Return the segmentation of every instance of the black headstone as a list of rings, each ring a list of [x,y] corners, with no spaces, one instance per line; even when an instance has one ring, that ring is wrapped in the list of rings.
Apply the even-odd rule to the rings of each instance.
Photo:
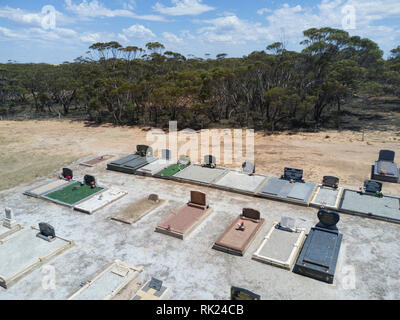
[[[322,181],[323,186],[331,187],[333,188],[337,188],[339,184],[339,178],[332,176],[324,176],[323,179],[323,183]]]
[[[317,215],[320,222],[317,224],[317,228],[318,227],[329,229],[337,230],[336,226],[340,219],[340,217],[338,213],[333,211],[329,211],[325,209],[320,209]]]
[[[210,155],[206,155],[205,157],[204,155],[204,164],[207,166],[215,166],[216,164],[216,158],[214,156]]]
[[[254,174],[255,172],[255,165],[253,163],[249,162],[244,162],[242,165],[243,172],[247,173],[248,174]]]
[[[84,178],[84,183],[87,185],[91,186],[95,186],[96,184],[95,177],[90,175],[85,175]]]
[[[56,236],[54,228],[50,225],[42,222],[43,223],[39,223],[40,234],[45,237],[55,238],[54,237]]]
[[[301,182],[304,180],[302,180],[303,174],[303,170],[299,169],[289,168],[284,168],[284,174],[281,179],[290,180]]]
[[[245,289],[232,286],[231,289],[231,300],[259,300],[261,299],[260,295],[254,293],[250,291]]]
[[[149,287],[157,291],[160,291],[162,287],[163,282],[160,280],[156,279],[152,277],[152,278],[149,284]]]
[[[378,161],[385,161],[394,162],[395,154],[395,152],[391,150],[381,150],[379,154],[379,158]]]
[[[62,171],[62,176],[66,179],[72,179],[73,177],[73,173],[71,169],[67,168],[63,168]]]
[[[171,150],[167,149],[163,149],[162,152],[162,159],[166,160],[170,160],[171,158]]]
[[[146,145],[137,145],[137,154],[143,157],[147,156],[151,156],[153,155],[153,151],[152,148]]]
[[[158,202],[159,200],[159,198],[157,194],[151,194],[148,198],[149,201]]]
[[[382,183],[376,181],[370,180],[365,180],[364,183],[364,191],[367,193],[371,193],[375,194],[382,191]]]

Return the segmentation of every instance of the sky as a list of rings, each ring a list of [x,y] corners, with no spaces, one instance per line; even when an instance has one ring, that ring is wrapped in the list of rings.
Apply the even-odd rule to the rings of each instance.
[[[302,51],[303,30],[314,27],[329,27],[343,29],[353,35],[369,38],[377,43],[385,53],[385,57],[390,56],[390,50],[400,45],[400,5],[399,0],[271,0],[116,0],[37,0],[33,1],[9,0],[0,0],[0,62],[15,61],[19,63],[32,62],[36,63],[43,62],[55,64],[71,61],[80,56],[85,56],[90,45],[97,42],[117,41],[123,46],[136,46],[144,48],[146,43],[157,41],[163,44],[167,50],[178,52],[187,56],[192,55],[199,58],[214,57],[220,53],[226,53],[230,57],[241,57],[255,51],[265,50],[268,45],[278,41],[283,42],[288,50]]]

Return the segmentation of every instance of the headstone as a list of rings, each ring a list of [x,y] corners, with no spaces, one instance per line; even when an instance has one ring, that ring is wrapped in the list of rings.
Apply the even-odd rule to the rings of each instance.
[[[206,206],[206,195],[204,193],[196,191],[191,191],[191,199],[190,201],[191,203],[203,206]]]
[[[254,293],[250,291],[245,289],[232,286],[231,289],[231,300],[259,300],[261,299],[260,295]]]
[[[317,217],[318,215],[319,222],[316,227],[319,227],[327,229],[337,230],[336,226],[340,219],[340,217],[338,213],[333,211],[329,211],[325,209],[320,209],[318,212]]]
[[[204,165],[208,167],[216,167],[216,158],[214,156],[210,155],[206,155],[205,157],[204,155]]]
[[[302,182],[303,172],[304,171],[300,169],[288,168],[284,168],[284,174],[281,178],[285,180],[300,182]]]
[[[178,163],[178,165],[189,165],[191,162],[189,157],[185,155],[181,155],[179,158]]]
[[[156,279],[152,277],[150,283],[149,282],[149,287],[157,291],[160,291],[162,287],[163,283],[161,280]]]
[[[381,193],[382,189],[382,183],[376,181],[370,180],[365,180],[364,183],[364,189],[365,193],[374,194],[376,194]]]
[[[167,149],[163,149],[162,152],[162,159],[165,160],[170,160],[172,155],[171,150]]]
[[[40,234],[39,232],[37,235],[37,237],[50,242],[55,240],[56,238],[55,232],[54,228],[50,225],[42,222],[43,223],[39,223]]]
[[[378,161],[383,161],[394,162],[395,154],[395,152],[391,150],[381,150],[379,154],[379,157]]]
[[[71,169],[67,168],[63,168],[62,171],[62,176],[66,179],[71,180],[73,177],[73,171]]]
[[[87,185],[92,187],[92,188],[96,186],[96,181],[94,176],[89,175],[85,175],[84,178],[84,183]]]
[[[255,173],[255,165],[253,163],[249,162],[245,162],[242,164],[242,168],[243,172],[250,175]]]
[[[249,208],[243,208],[242,215],[244,217],[255,220],[260,220],[260,212],[256,210]]]
[[[137,145],[137,154],[143,157],[148,156],[152,156],[153,154],[153,149],[150,147],[146,145]]]
[[[339,184],[339,178],[332,176],[324,176],[323,179],[322,185],[325,186],[333,188],[337,188]]]
[[[279,224],[279,228],[285,230],[291,231],[295,230],[296,226],[296,219],[289,217],[283,216],[285,217],[282,217],[280,222]]]
[[[158,203],[159,201],[159,196],[156,194],[151,194],[148,198],[149,201],[152,201]]]
[[[14,215],[12,209],[8,208],[5,208],[5,217],[3,221],[3,226],[9,229],[10,229],[14,228],[17,224],[15,220],[14,219]]]

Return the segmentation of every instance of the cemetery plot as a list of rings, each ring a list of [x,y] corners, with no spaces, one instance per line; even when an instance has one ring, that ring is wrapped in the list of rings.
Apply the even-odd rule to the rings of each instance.
[[[158,199],[158,196],[154,195],[154,196],[147,197],[132,204],[127,207],[119,212],[116,216],[112,217],[111,219],[124,223],[128,224],[132,224],[138,221],[150,212],[158,208],[164,204],[166,200]]]
[[[85,183],[84,185],[79,182],[75,182],[69,185],[60,188],[54,191],[51,191],[42,195],[42,198],[52,201],[56,203],[68,206],[73,206],[84,200],[89,198],[107,189],[105,188],[97,186],[93,188],[89,185]]]
[[[0,221],[0,240],[5,238],[14,233],[22,229],[23,227],[22,225],[17,223],[14,218],[13,210],[9,208],[5,208],[5,212],[4,220]]]
[[[167,287],[163,285],[163,282],[159,280],[152,278],[152,279],[145,283],[145,285],[137,292],[135,296],[132,300],[163,300],[168,299],[169,293],[169,291]]]
[[[200,192],[191,191],[191,201],[177,211],[172,214],[163,222],[156,227],[155,231],[175,237],[183,240],[186,237],[210,214],[212,209],[206,204],[206,195]]]
[[[110,170],[117,171],[121,171],[120,169],[123,165],[124,164],[136,159],[140,157],[141,156],[136,154],[132,154],[114,161],[108,164],[107,165],[107,169]]]
[[[69,181],[65,179],[54,179],[50,181],[35,187],[31,189],[24,192],[25,195],[27,195],[35,197],[39,197],[44,194],[50,191],[55,190],[59,188],[72,183],[72,181]]]
[[[143,270],[139,268],[128,265],[118,260],[116,260],[108,266],[91,280],[89,281],[81,288],[78,291],[68,298],[68,300],[112,300],[116,295],[121,293],[131,282],[138,278],[138,277]]]
[[[0,221],[0,241],[5,238],[9,236],[22,229],[24,227],[20,224],[18,224],[10,228],[4,226],[2,221]]]
[[[90,167],[92,167],[100,163],[110,159],[114,156],[112,155],[101,155],[103,156],[96,157],[94,158],[80,163],[80,165]]]
[[[107,165],[107,169],[110,170],[126,173],[130,174],[134,174],[138,169],[143,167],[157,160],[157,158],[155,158],[150,155],[146,155],[145,151],[144,154],[142,153],[133,154],[118,160],[112,162]]]
[[[230,171],[220,178],[216,180],[213,184],[214,187],[220,188],[228,191],[232,191],[247,194],[254,194],[260,187],[260,186],[264,184],[267,179],[267,177],[263,175],[250,175],[236,171]]]
[[[319,185],[316,192],[314,197],[310,204],[311,206],[319,208],[322,207],[335,210],[338,209],[338,208],[343,191],[343,188],[332,188],[321,185]]]
[[[376,180],[390,182],[394,183],[398,183],[399,179],[399,170],[396,163],[394,161],[395,156],[395,152],[390,150],[381,150],[379,154],[379,158],[372,167],[371,174],[371,179]]]
[[[41,238],[37,237],[39,230],[32,227],[32,228],[20,231],[0,243],[0,285],[5,288],[7,288],[28,273],[47,262],[73,245],[72,241],[66,240],[56,236],[52,241],[47,241]]]
[[[292,182],[287,180],[271,177],[267,182],[261,189],[257,194],[258,196],[268,198],[282,200],[287,202],[291,202],[299,204],[308,205],[316,185],[314,183],[304,182]]]
[[[185,182],[189,182],[202,185],[208,185],[225,174],[230,170],[223,168],[214,168],[204,167],[200,165],[191,165],[179,172],[174,175],[173,178],[179,181]]]
[[[254,239],[257,233],[261,228],[265,221],[263,218],[260,218],[260,214],[258,211],[250,209],[244,209],[242,214],[236,219],[231,224],[226,230],[218,239],[214,244],[213,249],[232,254],[236,255],[243,256],[246,250]]]
[[[165,178],[170,178],[176,174],[177,173],[183,170],[188,167],[188,165],[178,164],[174,164],[159,172],[155,175],[156,177]]]
[[[161,171],[165,169],[171,165],[171,161],[162,159],[158,159],[151,163],[143,167],[142,167],[135,172],[137,174],[145,175],[148,176],[152,176]]]
[[[80,203],[74,206],[74,209],[86,213],[91,214],[100,209],[121,198],[127,194],[127,192],[112,187],[101,193],[96,195],[91,198]]]
[[[257,250],[253,255],[253,259],[262,262],[286,269],[291,270],[300,251],[305,238],[305,230],[297,228],[293,230],[289,230],[285,228],[280,228],[278,223],[274,223],[273,227],[270,230]]]
[[[345,189],[343,193],[339,208],[340,212],[351,214],[388,221],[393,222],[400,223],[400,198],[389,196],[385,196],[379,197],[375,195],[363,193],[353,190]]]

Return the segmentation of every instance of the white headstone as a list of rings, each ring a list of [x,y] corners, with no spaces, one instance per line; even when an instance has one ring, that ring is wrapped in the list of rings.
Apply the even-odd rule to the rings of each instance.
[[[14,219],[14,215],[12,209],[8,208],[5,208],[5,219],[3,221],[3,226],[10,229],[16,226],[17,224],[15,220]]]

